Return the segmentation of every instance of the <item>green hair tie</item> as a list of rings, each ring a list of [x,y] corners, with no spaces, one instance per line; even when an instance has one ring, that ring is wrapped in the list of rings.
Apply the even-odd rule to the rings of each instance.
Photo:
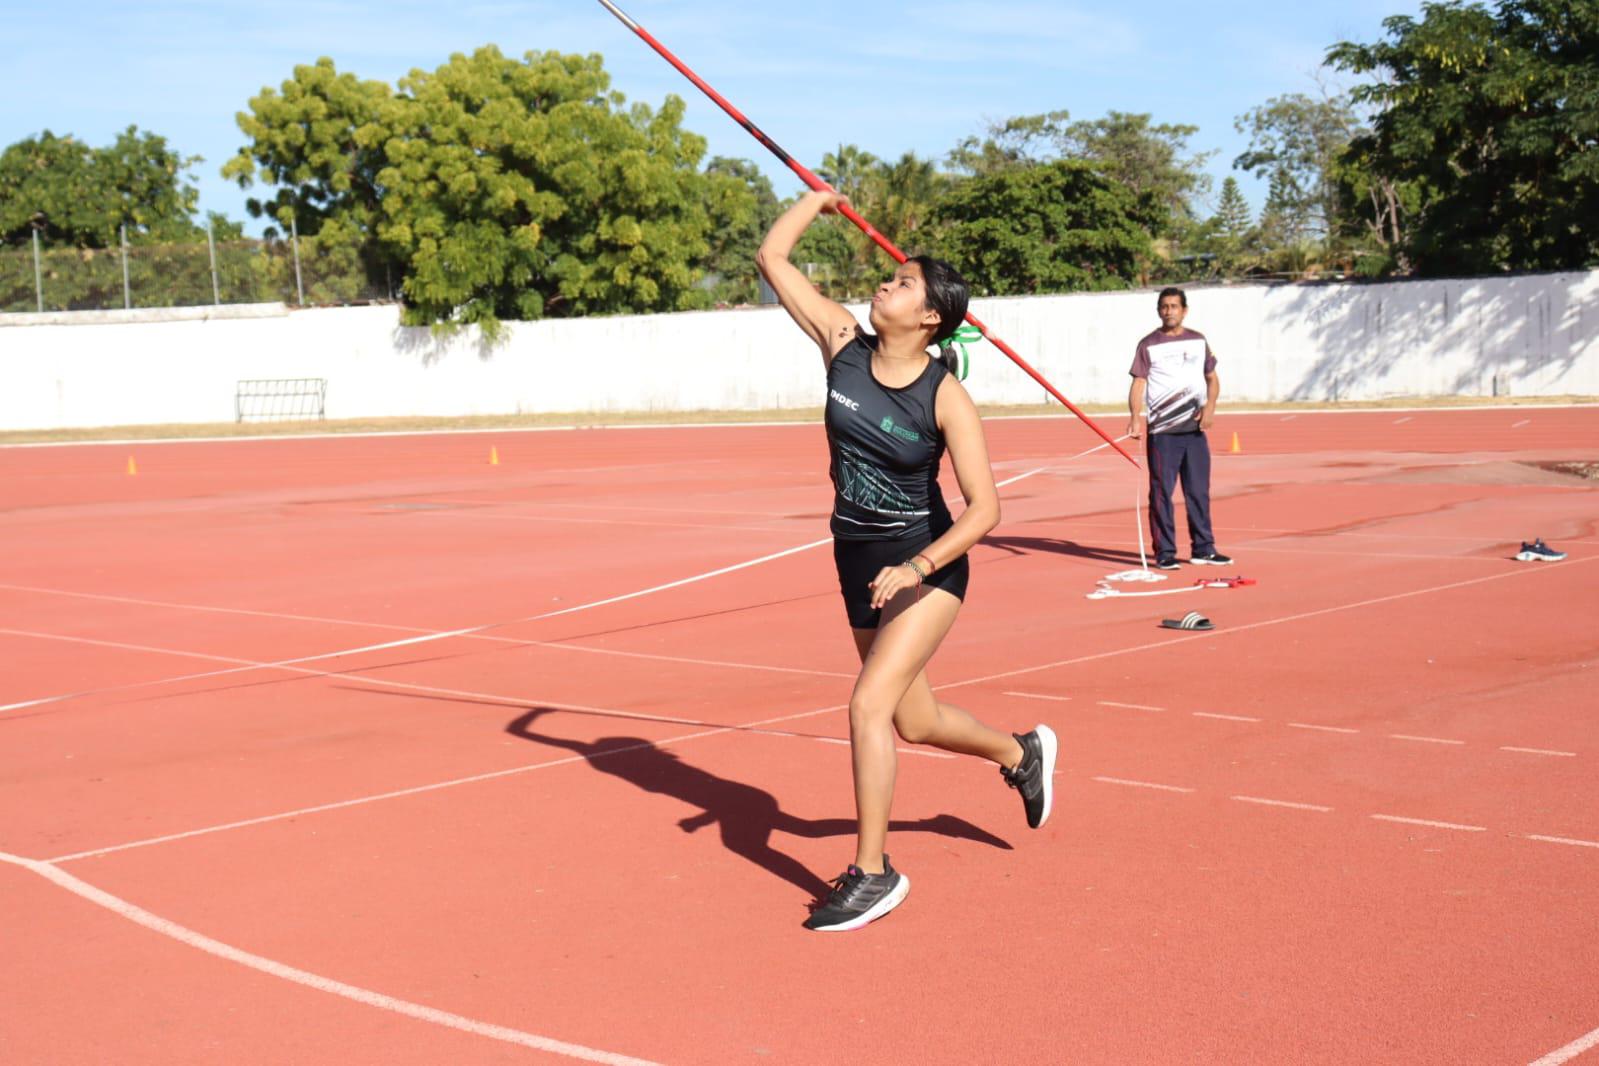
[[[970,357],[968,347],[984,339],[983,332],[969,324],[962,324],[945,340],[944,345],[959,349],[959,363],[956,376],[958,381],[964,381],[968,376],[970,368]]]

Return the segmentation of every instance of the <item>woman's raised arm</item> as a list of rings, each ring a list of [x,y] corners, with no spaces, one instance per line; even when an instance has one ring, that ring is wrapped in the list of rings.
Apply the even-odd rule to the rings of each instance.
[[[789,261],[789,256],[800,237],[819,214],[835,211],[838,205],[847,201],[838,193],[813,191],[802,197],[775,222],[756,254],[757,267],[775,292],[781,304],[803,331],[815,341],[827,362],[855,336],[858,325],[852,315],[836,302],[820,294],[808,278]]]

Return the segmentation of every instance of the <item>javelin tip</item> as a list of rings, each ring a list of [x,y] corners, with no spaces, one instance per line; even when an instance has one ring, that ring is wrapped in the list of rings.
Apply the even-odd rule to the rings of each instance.
[[[614,3],[609,0],[598,0],[604,7],[631,29],[636,32],[640,31],[640,26]]]

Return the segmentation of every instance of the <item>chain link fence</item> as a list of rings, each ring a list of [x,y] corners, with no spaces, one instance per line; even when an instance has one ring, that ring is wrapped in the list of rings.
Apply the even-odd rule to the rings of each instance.
[[[113,248],[50,247],[34,239],[29,246],[0,246],[0,313],[152,308],[272,302],[298,306],[331,306],[397,300],[399,281],[381,264],[370,263],[361,246],[348,240],[291,235],[283,238],[187,243],[125,243]]]

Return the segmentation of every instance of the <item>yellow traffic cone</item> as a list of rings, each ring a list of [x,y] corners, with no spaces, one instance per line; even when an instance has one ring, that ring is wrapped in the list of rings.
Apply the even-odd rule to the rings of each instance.
[[[1232,435],[1230,450],[1231,453],[1236,454],[1241,453],[1241,447],[1239,437],[1236,431]]]
[[[138,474],[136,462],[134,457],[130,455],[127,460],[126,469],[126,474],[130,476]]]
[[[490,457],[489,455],[488,465],[499,465],[499,459],[496,447],[491,446]]]

